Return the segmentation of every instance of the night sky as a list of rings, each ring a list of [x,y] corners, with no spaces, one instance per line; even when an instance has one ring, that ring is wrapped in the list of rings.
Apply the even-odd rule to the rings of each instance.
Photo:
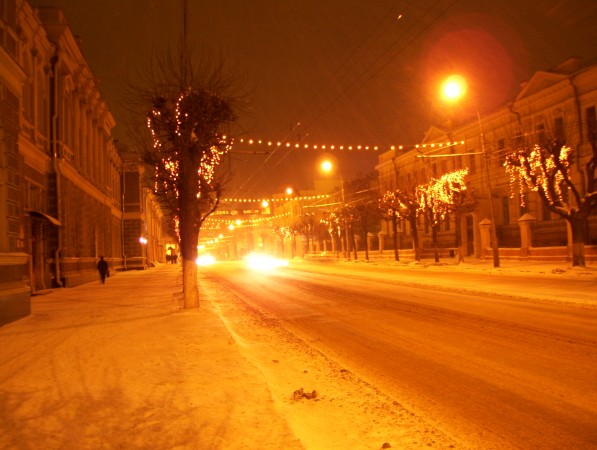
[[[512,0],[490,1],[468,0],[299,0],[228,0],[208,1],[188,0],[188,39],[195,48],[209,48],[222,53],[228,62],[244,73],[250,106],[238,122],[245,136],[274,141],[289,139],[309,144],[378,146],[387,150],[390,145],[417,144],[429,127],[444,122],[447,112],[438,99],[438,82],[453,71],[469,77],[469,98],[459,106],[464,110],[486,112],[505,104],[535,71],[548,69],[575,55],[589,61],[597,57],[597,3],[593,0]],[[61,6],[74,33],[83,39],[83,51],[94,74],[100,81],[100,90],[117,120],[122,123],[121,87],[123,77],[145,69],[150,56],[176,44],[181,35],[182,0],[32,0],[31,4]],[[241,196],[266,195],[282,191],[288,184],[308,190],[317,174],[316,161],[322,151],[281,149],[269,155],[263,154],[272,148],[236,144],[232,158],[234,176],[226,195]],[[335,151],[344,179],[373,170],[379,151]],[[114,136],[124,142],[128,140],[123,126],[118,125]]]

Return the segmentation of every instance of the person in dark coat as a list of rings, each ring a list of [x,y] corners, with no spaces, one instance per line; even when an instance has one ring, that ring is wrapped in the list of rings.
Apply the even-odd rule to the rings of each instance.
[[[97,268],[100,275],[101,283],[104,284],[106,276],[109,276],[109,268],[108,263],[104,258],[102,255],[97,265]]]

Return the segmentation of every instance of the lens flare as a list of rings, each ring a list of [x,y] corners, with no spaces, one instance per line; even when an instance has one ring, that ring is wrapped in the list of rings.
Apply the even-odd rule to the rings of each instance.
[[[244,258],[248,268],[252,270],[268,272],[268,271],[272,271],[279,267],[283,267],[288,266],[288,261],[281,259],[279,259],[265,255],[253,253]]]

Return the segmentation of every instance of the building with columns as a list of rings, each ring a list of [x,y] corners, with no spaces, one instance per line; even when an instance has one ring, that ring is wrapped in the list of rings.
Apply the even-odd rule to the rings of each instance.
[[[129,190],[126,202],[140,204],[135,233],[125,233],[129,218],[123,201],[127,174],[136,170],[136,180],[140,180],[141,164],[126,165],[112,137],[115,120],[101,96],[97,83],[86,61],[79,40],[73,34],[62,11],[56,8],[32,8],[26,0],[7,0],[0,3],[0,152],[0,325],[28,314],[30,310],[30,297],[55,287],[69,287],[98,279],[96,264],[101,255],[107,259],[113,272],[129,268],[143,268],[164,260],[163,214],[150,192],[142,187],[134,191],[137,199],[132,199]],[[127,267],[127,259],[132,253],[139,260]],[[145,245],[139,238],[147,239]]]
[[[381,192],[415,187],[443,174],[457,169],[468,168],[470,185],[475,194],[476,206],[462,216],[457,224],[451,216],[440,226],[439,245],[445,249],[454,248],[457,244],[455,237],[457,226],[462,237],[461,245],[464,254],[483,258],[491,255],[489,227],[494,218],[500,257],[509,258],[531,258],[539,260],[570,260],[572,250],[571,233],[566,221],[549,210],[534,191],[524,191],[524,206],[512,190],[504,162],[507,155],[521,146],[529,147],[557,138],[573,149],[574,153],[571,174],[580,186],[585,184],[580,182],[586,175],[586,164],[593,155],[591,140],[597,139],[597,62],[584,63],[575,57],[554,68],[536,73],[523,85],[515,98],[498,110],[460,122],[455,120],[446,126],[430,128],[421,144],[415,147],[393,149],[380,155],[377,167]],[[597,260],[597,210],[589,219],[586,247],[587,260]],[[421,248],[426,250],[432,245],[430,228],[421,217],[418,226]],[[411,230],[407,224],[401,223],[398,231],[400,249],[412,249]],[[391,239],[392,231],[388,223],[383,223],[383,236]]]

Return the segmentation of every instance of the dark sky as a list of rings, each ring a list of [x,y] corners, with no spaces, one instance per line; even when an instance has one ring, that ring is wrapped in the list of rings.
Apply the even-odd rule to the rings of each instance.
[[[536,70],[546,70],[575,55],[590,60],[597,57],[597,2],[593,0],[509,0],[491,1],[469,0],[188,0],[188,38],[196,48],[205,47],[217,50],[246,75],[251,109],[239,122],[245,132],[254,138],[268,140],[299,139],[308,144],[388,146],[419,143],[428,127],[443,122],[446,112],[437,99],[438,81],[456,71],[469,77],[469,99],[461,108],[484,113],[507,102]],[[122,118],[120,86],[123,75],[145,68],[151,55],[175,44],[181,35],[182,0],[32,0],[35,5],[61,6],[74,33],[83,39],[83,49],[94,74],[100,79],[100,90],[117,120]],[[285,148],[266,156],[267,147],[236,145],[232,160],[235,178],[229,189],[228,195],[264,195],[281,191],[289,183],[306,190],[318,176],[315,161],[322,151],[306,150],[288,152]],[[379,151],[335,151],[344,179],[373,170]],[[117,126],[115,137],[126,141],[123,127]]]

